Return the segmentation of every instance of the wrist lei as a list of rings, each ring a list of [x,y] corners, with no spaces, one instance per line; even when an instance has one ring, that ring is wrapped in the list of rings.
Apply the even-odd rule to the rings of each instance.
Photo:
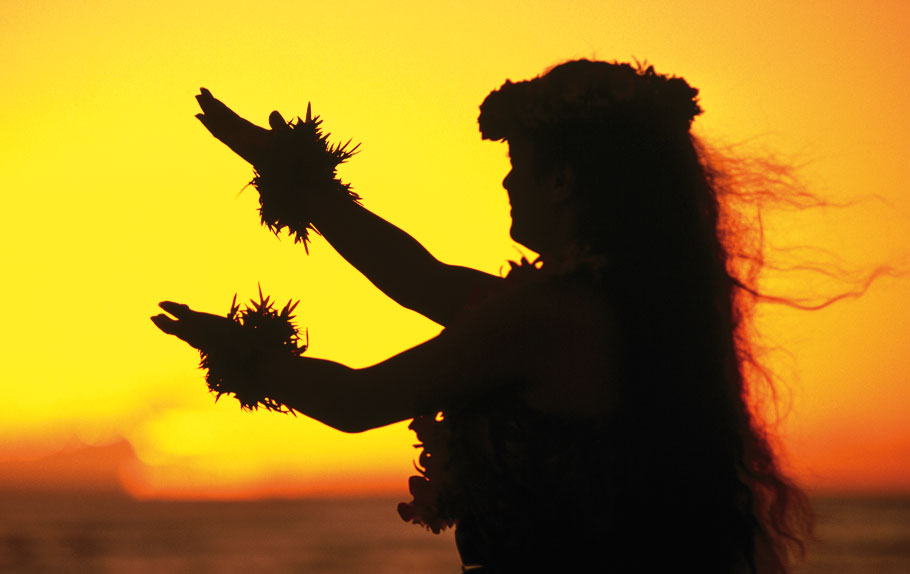
[[[289,301],[279,312],[269,297],[263,297],[260,287],[258,301],[252,300],[242,310],[235,295],[227,316],[236,326],[226,343],[200,350],[200,368],[207,370],[206,381],[211,392],[216,393],[216,401],[224,394],[235,394],[243,410],[256,410],[261,406],[268,410],[294,414],[293,410],[272,397],[267,396],[261,387],[260,372],[261,361],[281,355],[300,356],[306,351],[309,342],[301,342],[292,314],[299,302]]]
[[[288,122],[288,129],[274,130],[276,141],[275,153],[269,159],[254,167],[254,177],[250,183],[259,193],[261,223],[277,235],[286,227],[296,242],[302,242],[307,249],[308,230],[318,231],[312,224],[313,204],[323,198],[340,197],[359,203],[360,197],[336,176],[337,166],[346,161],[356,153],[360,144],[350,147],[351,139],[343,144],[329,144],[328,138],[330,134],[321,132],[321,117],[312,115],[309,103],[305,120],[297,119]]]

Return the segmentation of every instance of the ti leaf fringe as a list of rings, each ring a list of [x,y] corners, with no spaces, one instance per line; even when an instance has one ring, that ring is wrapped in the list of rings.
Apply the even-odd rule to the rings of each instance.
[[[285,130],[275,130],[277,141],[277,151],[267,163],[255,167],[254,177],[250,183],[257,189],[260,195],[260,215],[262,224],[277,235],[286,227],[296,243],[301,241],[306,249],[309,229],[319,232],[312,224],[313,204],[321,199],[335,195],[360,203],[360,197],[352,190],[350,185],[342,182],[336,176],[336,168],[356,153],[360,144],[350,147],[351,139],[343,144],[328,144],[329,133],[323,133],[321,127],[322,121],[319,116],[313,116],[309,103],[305,120],[298,119],[289,121]]]
[[[297,328],[293,321],[295,317],[293,313],[299,303],[290,301],[280,310],[276,309],[270,297],[264,297],[260,286],[258,301],[252,299],[248,305],[241,309],[235,294],[227,317],[237,325],[230,343],[200,351],[200,368],[207,370],[206,381],[211,392],[216,393],[216,401],[224,394],[234,394],[244,410],[256,410],[261,406],[268,410],[294,414],[293,410],[273,398],[265,396],[258,383],[259,363],[269,351],[299,357],[307,350],[308,342],[301,342]]]

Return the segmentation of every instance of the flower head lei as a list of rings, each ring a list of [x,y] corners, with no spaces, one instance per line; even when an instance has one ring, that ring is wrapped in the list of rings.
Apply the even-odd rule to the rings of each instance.
[[[583,60],[575,60],[556,66],[543,75],[530,80],[514,83],[508,80],[498,89],[489,94],[480,107],[479,124],[483,139],[505,140],[518,136],[550,131],[565,125],[581,124],[593,127],[608,125],[617,117],[657,118],[666,125],[672,125],[687,130],[696,116],[702,112],[697,100],[698,91],[681,78],[659,75],[651,66]]]
[[[270,297],[264,297],[260,288],[258,301],[254,299],[242,309],[235,294],[227,316],[236,326],[231,336],[223,341],[200,350],[200,368],[207,370],[206,381],[211,392],[216,393],[216,402],[223,394],[234,393],[244,410],[255,410],[261,406],[268,410],[288,413],[293,411],[275,399],[263,395],[258,383],[258,366],[267,351],[299,357],[307,350],[307,342],[301,342],[293,313],[299,302],[290,301],[280,310],[276,309]]]
[[[287,123],[287,128],[275,130],[277,140],[274,155],[255,167],[254,177],[250,183],[259,193],[261,223],[277,235],[285,228],[294,236],[295,243],[301,241],[306,249],[309,229],[316,230],[311,221],[314,203],[329,196],[343,197],[359,203],[360,197],[336,176],[336,167],[357,153],[360,143],[350,147],[351,140],[333,145],[328,142],[329,133],[322,133],[320,116],[314,116],[308,103],[305,121],[298,118]]]

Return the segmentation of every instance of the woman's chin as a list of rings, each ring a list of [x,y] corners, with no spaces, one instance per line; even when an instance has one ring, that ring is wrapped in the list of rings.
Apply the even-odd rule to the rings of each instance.
[[[510,235],[511,239],[522,246],[540,254],[540,249],[536,246],[539,246],[540,242],[535,240],[533,236],[526,233],[522,233],[520,229],[517,230],[513,227],[510,231]]]

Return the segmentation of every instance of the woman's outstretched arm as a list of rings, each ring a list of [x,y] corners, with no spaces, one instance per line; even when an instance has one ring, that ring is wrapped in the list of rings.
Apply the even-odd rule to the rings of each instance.
[[[401,305],[417,312],[444,326],[448,326],[470,301],[473,295],[490,289],[500,278],[470,268],[444,264],[431,255],[420,243],[402,230],[345,197],[323,199],[313,203],[313,224],[338,253],[362,273],[378,288]],[[288,129],[278,112],[273,112],[269,119],[272,130],[261,128],[242,118],[203,88],[197,98],[203,113],[196,116],[214,136],[247,161],[255,165],[267,160],[275,129]]]
[[[293,355],[279,351],[260,350],[257,355],[255,382],[259,394],[344,432],[361,432],[450,407],[484,394],[499,386],[520,381],[525,385],[532,384],[545,374],[546,348],[553,338],[553,329],[543,328],[541,317],[548,312],[547,306],[538,306],[539,312],[529,312],[522,305],[506,305],[484,309],[426,342],[370,367],[354,369],[332,361]],[[237,325],[225,317],[194,311],[182,304],[163,302],[160,307],[172,316],[161,314],[151,318],[157,327],[212,355],[214,349],[232,356],[245,354],[249,343],[237,330]]]
[[[584,415],[603,407],[605,390],[604,381],[610,362],[604,351],[607,346],[603,308],[587,295],[535,286],[485,303],[437,337],[372,366],[356,370],[334,362],[282,353],[266,354],[259,363],[257,379],[262,395],[344,432],[359,432],[456,406],[506,385],[515,385],[529,403],[542,409]],[[199,349],[225,340],[236,325],[224,317],[197,312],[176,303],[163,303],[161,307],[174,318],[161,314],[151,319],[163,331],[178,337]]]

